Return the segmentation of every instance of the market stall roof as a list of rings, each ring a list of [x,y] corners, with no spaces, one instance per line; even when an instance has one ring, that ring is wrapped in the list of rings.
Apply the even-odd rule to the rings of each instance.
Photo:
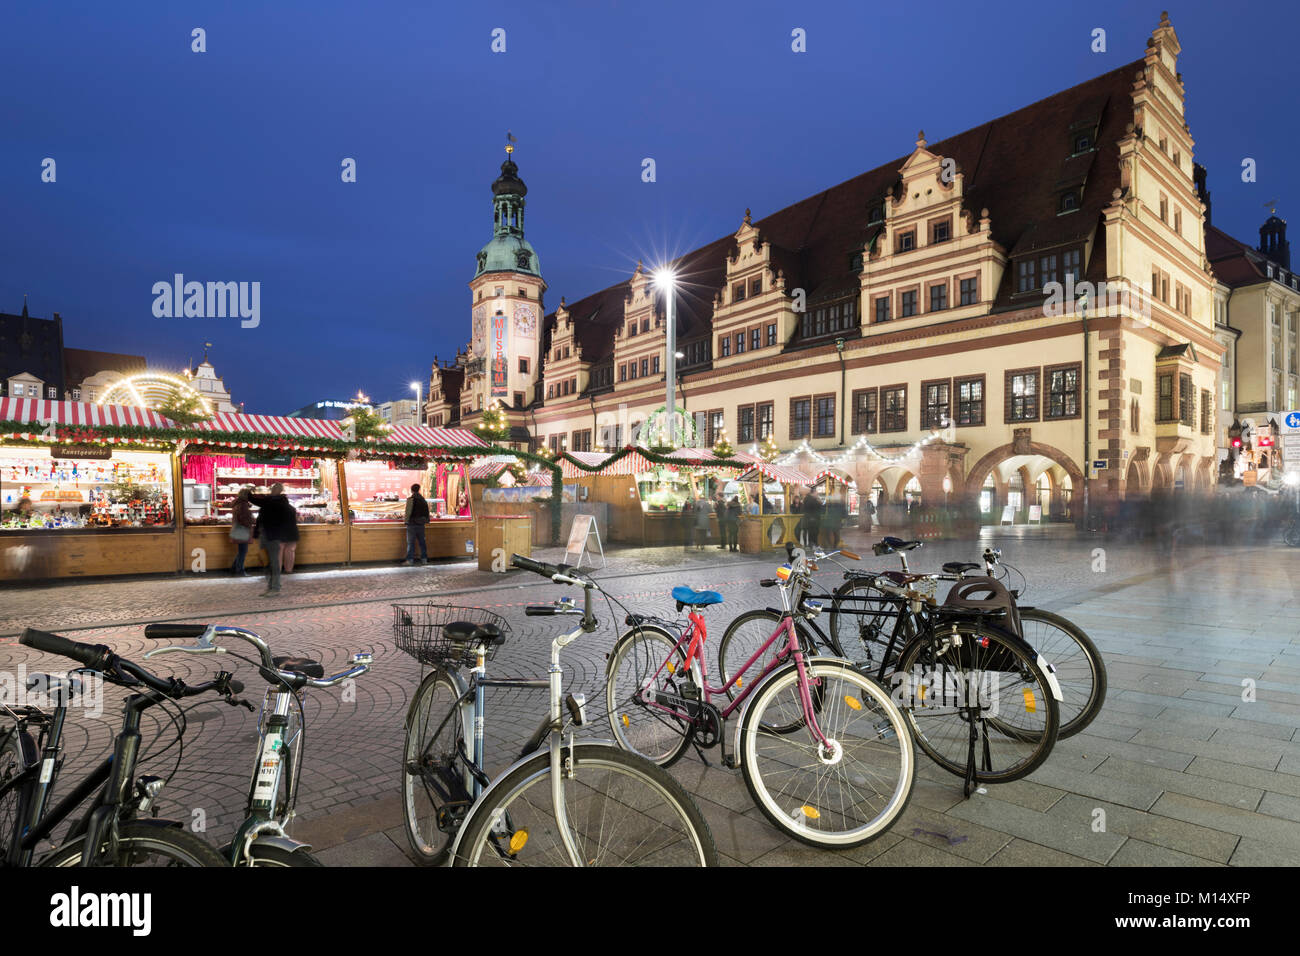
[[[491,458],[480,459],[470,464],[467,470],[467,476],[469,480],[487,480],[496,478],[509,469],[516,459],[510,458],[495,457]]]
[[[337,421],[319,419],[228,413],[216,413],[211,419],[195,423],[192,427],[197,432],[196,439],[218,444],[242,447],[257,447],[265,443],[257,440],[260,436],[277,443],[289,442],[297,449],[329,448],[318,441],[342,442],[347,440]],[[233,440],[224,436],[241,436]]]
[[[525,474],[525,479],[519,484],[522,486],[535,486],[550,487],[552,483],[552,474],[548,471],[530,471]]]
[[[700,460],[706,462],[719,460],[719,456],[710,448],[700,448],[684,447],[671,452],[667,457],[675,459]],[[746,452],[735,452],[729,459],[753,464],[763,460],[757,456]]]
[[[800,485],[808,485],[813,484],[814,480],[802,472],[787,466],[776,465],[764,462],[759,462],[739,477],[740,481],[753,480],[756,473],[783,484]]]
[[[403,445],[411,445],[432,449],[439,449],[469,447],[482,448],[489,447],[488,443],[468,429],[435,427],[420,425],[403,425],[392,428],[385,437],[383,443]]]
[[[818,471],[812,480],[815,483],[827,478],[846,485],[855,485],[855,480],[846,475],[842,470],[830,467],[825,467]]]
[[[35,399],[3,398],[0,402],[0,423],[11,422],[41,426],[28,434],[39,434],[50,421],[57,425],[92,429],[97,426],[175,429],[177,424],[152,409],[131,406],[101,405],[83,402],[57,401]]]
[[[611,461],[619,452],[610,453],[588,452],[566,452],[561,456],[560,461],[563,478],[575,478],[593,475],[614,476],[634,475],[652,470],[656,466],[637,451],[632,451],[615,460]],[[587,469],[580,468],[574,461],[586,465]]]

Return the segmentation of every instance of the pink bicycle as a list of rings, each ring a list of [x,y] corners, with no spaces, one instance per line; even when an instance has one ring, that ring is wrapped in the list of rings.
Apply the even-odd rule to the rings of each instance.
[[[722,744],[724,765],[740,767],[753,800],[773,824],[796,839],[815,846],[846,848],[865,844],[887,830],[907,807],[915,772],[913,744],[901,711],[885,690],[843,658],[811,657],[800,643],[792,616],[810,609],[804,597],[812,583],[803,551],[789,546],[790,562],[762,586],[779,588],[784,611],[767,641],[719,687],[709,683],[705,647],[707,629],[701,609],[724,601],[718,592],[679,587],[671,592],[679,610],[689,608],[685,629],[674,622],[641,615],[628,615],[629,629],[617,642],[607,662],[607,699],[610,724],[619,745],[664,766],[674,763],[692,744],[701,750]],[[726,754],[724,722],[735,713],[740,713],[732,757]],[[711,701],[715,696],[730,697],[720,708]]]

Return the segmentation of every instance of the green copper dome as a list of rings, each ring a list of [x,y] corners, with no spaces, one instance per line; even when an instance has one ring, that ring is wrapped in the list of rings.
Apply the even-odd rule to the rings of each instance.
[[[526,186],[517,175],[518,167],[508,156],[501,168],[501,175],[493,184],[494,229],[492,238],[477,254],[476,277],[488,272],[508,271],[540,276],[540,266],[535,250],[524,237],[524,215]]]

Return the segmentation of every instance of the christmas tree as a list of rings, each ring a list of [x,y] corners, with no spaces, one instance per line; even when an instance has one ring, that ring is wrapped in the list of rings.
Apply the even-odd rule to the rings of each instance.
[[[735,453],[735,449],[728,437],[725,429],[723,429],[719,437],[713,446],[713,454],[719,458],[728,459],[732,458]]]
[[[760,444],[758,450],[758,454],[764,461],[771,462],[780,454],[771,434],[768,434]]]
[[[493,439],[498,439],[506,435],[509,430],[509,422],[505,411],[500,404],[496,404],[484,411],[482,419],[476,426],[478,431]]]

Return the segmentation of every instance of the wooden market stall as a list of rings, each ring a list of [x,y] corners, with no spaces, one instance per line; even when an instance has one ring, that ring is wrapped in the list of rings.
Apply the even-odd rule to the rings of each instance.
[[[178,567],[180,539],[175,513],[178,483],[174,447],[168,436],[178,428],[175,423],[150,409],[31,399],[0,398],[0,581],[175,571]]]
[[[341,564],[349,561],[349,534],[342,512],[343,492],[338,462],[345,451],[346,439],[338,423],[330,420],[228,413],[217,413],[210,419],[193,425],[194,437],[183,444],[180,457],[184,519],[183,570],[220,570],[231,566],[237,549],[229,537],[233,504],[241,488],[248,487],[256,494],[265,494],[278,482],[298,514],[299,539],[295,559],[296,565]],[[249,547],[245,567],[251,569],[265,566],[265,553],[254,541]],[[203,554],[206,569],[194,565],[197,555]]]
[[[812,484],[814,480],[796,469],[760,461],[737,479],[740,484],[750,486],[750,493],[758,507],[756,514],[746,513],[742,520],[739,538],[741,552],[757,553],[763,550],[784,548],[786,543],[796,541],[795,530],[800,516],[790,511],[795,488]]]
[[[474,521],[464,463],[488,445],[468,430],[401,426],[369,441],[349,441],[336,421],[222,413],[193,425],[181,425],[147,408],[0,398],[0,581],[143,573],[222,571],[233,562],[236,548],[229,538],[233,501],[243,486],[262,494],[279,482],[298,513],[297,565],[399,560],[405,553],[404,507],[411,483],[420,483],[433,513],[426,534],[430,558],[464,557],[473,554]],[[245,567],[261,567],[264,555],[256,546],[250,548]]]
[[[429,558],[464,558],[474,554],[474,515],[466,466],[474,454],[461,449],[487,448],[488,444],[467,429],[420,426],[396,426],[380,441],[364,451],[360,460],[349,459],[342,464],[344,492],[348,503],[348,521],[352,562],[401,560],[405,553],[404,509],[409,486],[418,482],[429,503],[431,519],[425,531]]]
[[[577,485],[578,502],[606,505],[608,509],[607,526],[599,530],[606,542],[640,545],[653,542],[647,536],[647,524],[635,476],[653,465],[637,451],[625,452],[566,452],[559,459],[564,483]]]

